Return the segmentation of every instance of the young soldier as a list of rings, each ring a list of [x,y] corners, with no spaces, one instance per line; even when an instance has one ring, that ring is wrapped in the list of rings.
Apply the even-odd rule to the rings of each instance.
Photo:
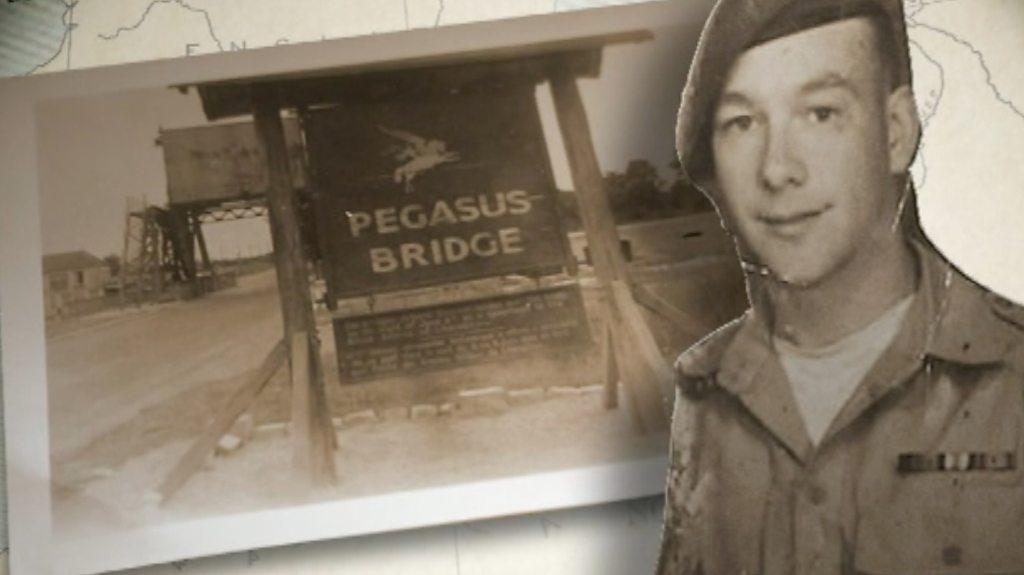
[[[706,24],[682,98],[677,145],[687,175],[713,200],[736,245],[748,277],[749,311],[681,355],[676,364],[679,379],[659,574],[713,574],[990,573],[1024,572],[1024,334],[1021,310],[973,283],[941,256],[919,230],[908,169],[916,151],[921,129],[911,89],[907,37],[900,0],[720,0]]]

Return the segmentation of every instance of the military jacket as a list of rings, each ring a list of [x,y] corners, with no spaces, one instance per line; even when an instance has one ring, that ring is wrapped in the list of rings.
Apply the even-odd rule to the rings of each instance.
[[[1024,329],[1021,309],[971,282],[928,246],[918,245],[919,274],[917,292],[899,332],[841,410],[817,447],[808,437],[784,372],[771,347],[767,325],[756,306],[681,355],[675,366],[679,375],[659,574],[797,574],[1024,573]]]

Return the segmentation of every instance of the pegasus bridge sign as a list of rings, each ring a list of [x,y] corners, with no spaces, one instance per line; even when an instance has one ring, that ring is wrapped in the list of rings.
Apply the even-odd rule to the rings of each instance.
[[[355,62],[341,67],[176,86],[180,90],[196,89],[208,121],[251,115],[258,147],[234,149],[217,141],[185,159],[190,169],[214,168],[232,194],[262,196],[268,218],[282,319],[282,337],[168,474],[158,490],[166,500],[200,467],[216,442],[286,364],[290,378],[293,465],[320,487],[336,481],[334,456],[337,440],[324,383],[329,379],[344,385],[340,395],[354,402],[368,399],[379,409],[432,394],[451,395],[459,385],[491,385],[491,374],[475,365],[486,363],[510,377],[507,386],[535,387],[537,378],[526,377],[541,359],[603,371],[605,408],[617,407],[619,380],[625,381],[638,430],[664,429],[671,373],[639,308],[638,297],[676,317],[683,315],[632,280],[606,196],[577,79],[599,76],[602,50],[607,44],[650,40],[645,29],[589,36],[440,52],[429,58]],[[536,86],[549,83],[591,256],[592,292],[585,303],[580,272],[558,215],[555,187],[535,98]],[[321,342],[325,331],[309,279],[313,270],[323,275],[338,367],[337,376],[324,369]],[[192,185],[185,191],[205,200],[222,198],[225,187]],[[461,367],[475,368],[476,377],[431,377],[428,371]],[[296,118],[301,139],[288,138],[287,118]],[[591,320],[600,328],[601,347],[593,345]],[[304,231],[319,248],[305,250]],[[346,385],[379,378],[383,385]],[[508,280],[526,280],[510,291]]]
[[[409,291],[425,293],[418,304],[337,315],[333,324],[341,379],[348,382],[457,367],[472,363],[503,360],[562,347],[583,345],[590,341],[580,291],[576,284],[502,294],[502,279],[514,273],[540,278],[564,271],[572,254],[557,213],[556,192],[531,82],[499,82],[462,90],[427,90],[353,102],[309,111],[304,117],[329,302],[333,304],[354,298]],[[474,292],[460,285],[474,279],[487,286]],[[446,297],[457,292],[470,297]]]
[[[534,98],[533,84],[523,84],[462,93],[443,92],[415,98],[401,96],[387,101],[370,101],[310,111],[304,122],[318,200],[318,227],[322,232],[325,259],[330,262],[327,280],[330,298],[411,288],[519,272],[540,273],[564,267],[566,238],[559,225],[553,180]]]

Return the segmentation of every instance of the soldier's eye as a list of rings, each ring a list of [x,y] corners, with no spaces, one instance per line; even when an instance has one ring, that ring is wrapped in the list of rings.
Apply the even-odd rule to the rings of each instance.
[[[835,119],[839,112],[836,108],[825,106],[815,106],[809,112],[809,116],[812,121],[819,123],[823,123]]]
[[[753,117],[749,115],[739,115],[728,118],[720,124],[720,130],[725,131],[734,131],[744,132],[750,129],[753,124]]]

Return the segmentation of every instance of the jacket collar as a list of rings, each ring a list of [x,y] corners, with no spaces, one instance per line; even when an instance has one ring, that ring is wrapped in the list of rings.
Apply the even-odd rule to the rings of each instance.
[[[927,240],[910,239],[919,264],[918,288],[905,320],[891,345],[869,372],[862,383],[837,417],[823,441],[848,425],[873,404],[909,379],[929,358],[975,366],[999,363],[1009,354],[1019,337],[1013,328],[993,314],[990,293],[967,278],[939,254]],[[772,348],[766,301],[752,282],[750,292],[754,304],[741,318],[717,331],[682,355],[675,365],[684,378],[705,379],[713,377],[718,387],[737,397],[755,417],[777,436],[800,461],[813,450],[788,382]]]
[[[921,369],[928,366],[934,360],[970,367],[990,366],[1002,363],[1018,343],[1019,335],[1011,326],[994,315],[991,304],[993,294],[971,281],[938,253],[934,246],[924,243],[911,242],[916,251],[920,273],[917,293],[902,327],[889,348],[872,367],[854,393],[831,424],[822,441],[825,442],[852,424],[866,411],[884,397],[901,388]]]
[[[1019,332],[994,312],[993,303],[1002,299],[968,278],[937,252],[936,248],[929,243],[912,242],[918,255],[921,278],[918,294],[919,309],[911,310],[913,321],[927,324],[927,329],[919,326],[920,334],[926,340],[920,343],[926,355],[946,361],[968,365],[1001,363],[1019,342]]]

